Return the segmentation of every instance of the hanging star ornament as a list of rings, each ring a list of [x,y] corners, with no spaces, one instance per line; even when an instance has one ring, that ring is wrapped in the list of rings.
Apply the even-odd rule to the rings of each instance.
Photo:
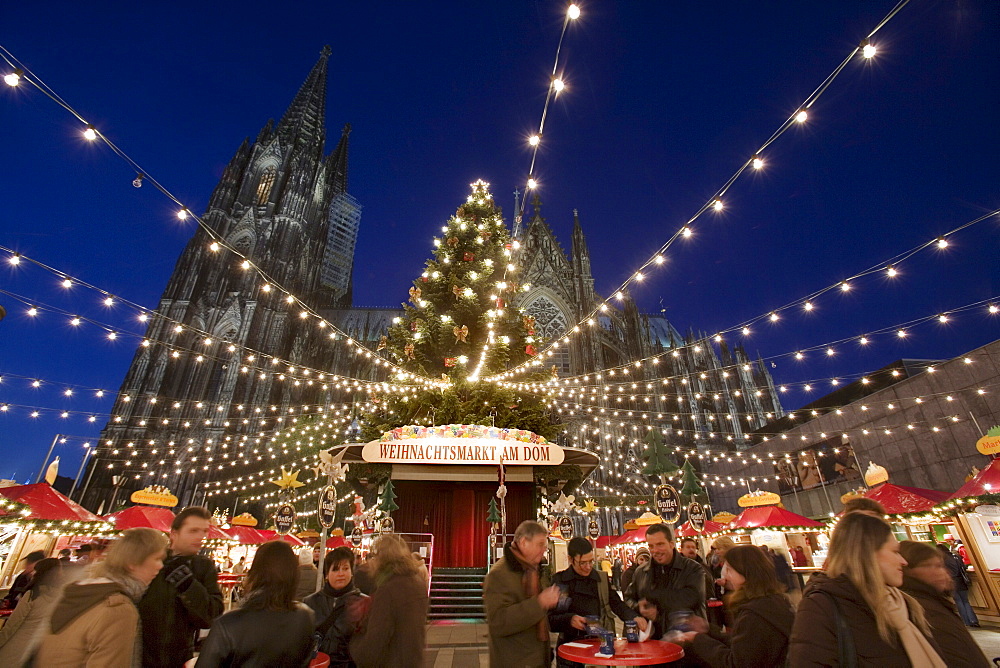
[[[598,507],[594,499],[586,499],[584,503],[582,508],[584,512],[589,513],[595,512]]]
[[[563,492],[560,492],[558,499],[552,504],[552,511],[560,515],[568,514],[575,506],[575,496],[571,495],[567,497]]]
[[[269,481],[284,490],[292,490],[304,486],[305,483],[301,482],[297,478],[299,471],[286,471],[283,467],[281,470],[281,477],[277,480]]]

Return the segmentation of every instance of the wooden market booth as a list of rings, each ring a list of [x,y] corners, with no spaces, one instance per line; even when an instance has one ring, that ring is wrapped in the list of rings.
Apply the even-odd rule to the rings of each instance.
[[[784,557],[790,565],[795,563],[790,552],[796,547],[802,547],[807,559],[807,567],[792,567],[794,572],[811,571],[821,567],[826,554],[829,541],[826,532],[828,525],[787,510],[776,505],[750,505],[726,527],[726,533],[732,537],[735,542],[760,546],[767,546]],[[761,498],[773,503],[773,499],[759,495],[753,495]],[[744,506],[744,496],[739,501]],[[768,492],[779,499],[778,495]]]

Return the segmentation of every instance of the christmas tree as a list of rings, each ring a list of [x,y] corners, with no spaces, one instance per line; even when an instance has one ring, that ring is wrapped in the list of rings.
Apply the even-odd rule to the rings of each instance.
[[[699,484],[694,467],[689,460],[686,460],[681,468],[682,474],[682,487],[680,492],[686,503],[689,503],[699,498],[706,497],[705,489]]]
[[[530,287],[519,284],[515,265],[517,242],[510,239],[501,214],[485,182],[477,181],[468,197],[433,240],[435,250],[409,291],[409,301],[403,305],[405,314],[397,320],[376,347],[407,372],[443,380],[439,387],[412,387],[402,375],[395,378],[391,391],[371,397],[376,408],[364,416],[362,438],[371,439],[392,428],[409,424],[479,424],[526,429],[552,439],[560,430],[552,423],[540,397],[523,395],[480,378],[531,359],[539,344],[533,319],[517,308],[517,295]]]
[[[501,520],[501,518],[495,497],[490,499],[490,502],[488,508],[488,514],[487,521],[492,524],[497,525]]]
[[[388,479],[382,493],[380,496],[377,508],[385,514],[388,515],[393,511],[399,508],[395,501],[396,496],[394,492],[394,487],[391,479]]]
[[[645,457],[646,464],[641,471],[647,475],[657,475],[661,477],[661,482],[666,482],[666,477],[679,469],[671,457],[666,447],[662,433],[657,427],[650,428],[644,440],[646,444]]]

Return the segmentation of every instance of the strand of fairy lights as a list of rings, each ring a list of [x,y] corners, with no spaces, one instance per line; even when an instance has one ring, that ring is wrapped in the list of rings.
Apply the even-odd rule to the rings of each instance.
[[[6,48],[0,45],[0,57],[14,70],[4,76],[4,81],[12,88],[28,82],[86,126],[82,136],[89,141],[100,140],[111,149],[113,153],[126,162],[138,175],[136,181],[140,183],[149,183],[178,206],[177,217],[182,220],[192,218],[211,240],[209,247],[214,253],[224,249],[240,258],[242,269],[253,270],[262,280],[261,290],[269,293],[275,290],[285,295],[289,304],[297,305],[311,316],[317,318],[323,328],[328,327],[345,338],[347,347],[353,346],[362,353],[367,352],[370,359],[372,350],[353,341],[352,337],[325,319],[307,303],[294,295],[238,249],[231,245],[212,228],[195,214],[164,186],[154,178],[126,153],[93,125],[24,65]],[[436,384],[440,382],[417,374],[407,374],[422,379],[428,384]],[[389,361],[389,366],[398,373],[409,373]],[[373,356],[378,359],[384,359],[377,355]]]
[[[995,210],[962,224],[947,232],[885,260],[876,263],[846,278],[835,282],[779,307],[764,312],[737,324],[720,330],[710,338],[718,344],[724,341],[723,334],[738,332],[745,337],[752,335],[751,327],[762,322],[773,324],[782,320],[782,314],[793,309],[801,308],[803,312],[814,314],[817,309],[817,298],[832,291],[844,293],[856,290],[858,280],[869,276],[880,275],[893,280],[901,275],[900,268],[902,262],[911,258],[922,250],[933,248],[940,251],[953,247],[948,239],[957,233],[984,221],[1000,216],[1000,210]],[[566,383],[582,377],[591,376],[619,371],[627,372],[630,366],[639,366],[644,362],[651,361],[655,364],[658,359],[667,355],[677,356],[688,348],[700,353],[701,340],[622,364],[602,369],[583,375],[560,378],[559,382]],[[509,372],[499,377],[509,377]]]
[[[569,24],[580,18],[581,12],[579,5],[570,4],[567,8],[555,53],[554,62],[537,132],[527,138],[531,156],[525,187],[525,197],[519,202],[515,215],[515,231],[519,230],[523,218],[524,208],[528,193],[534,191],[538,186],[535,170],[538,153],[543,135],[548,111],[551,101],[565,90],[564,74],[560,74],[560,56],[562,46]],[[498,299],[509,279],[509,275],[515,271],[515,256],[521,245],[519,240],[512,235],[510,261],[506,265],[498,285]],[[478,381],[494,339],[491,331],[481,350],[477,364],[467,378],[471,382]]]
[[[246,346],[219,340],[210,333],[123,298],[4,246],[0,246],[0,251],[11,253],[7,260],[9,264],[16,267],[25,262],[30,263],[57,277],[64,290],[79,286],[97,292],[101,297],[101,304],[108,309],[120,305],[136,311],[139,322],[148,325],[157,319],[174,326],[172,330],[174,334],[193,333],[202,338],[205,345],[226,344],[230,354],[239,351],[249,353],[250,357],[271,360],[272,364],[286,364],[304,371],[325,374],[323,370],[292,362]],[[27,314],[33,318],[41,311],[49,311],[66,315],[74,326],[87,322],[106,330],[108,339],[114,340],[123,335],[145,340],[143,334],[132,332],[89,318],[84,318],[64,309],[44,305],[39,301],[0,289],[0,294],[5,294],[27,306]],[[427,382],[412,374],[400,371],[398,375],[401,382],[412,376],[421,385],[428,386]],[[392,366],[387,360],[376,356],[372,363],[388,368]],[[355,347],[356,355],[365,353],[368,358],[372,358],[371,351]],[[342,333],[338,330],[327,333],[330,339],[337,340],[337,336]],[[370,383],[371,379],[360,379],[348,376],[339,377]],[[346,342],[349,347],[354,344],[354,338],[348,335]],[[319,323],[319,329],[325,329],[325,324]],[[213,358],[219,361],[230,361],[220,358]],[[429,385],[440,386],[439,381]],[[160,342],[166,345],[174,345],[168,342]]]
[[[876,55],[877,49],[870,39],[910,1],[901,0],[890,12],[866,37],[796,109],[752,156],[742,163],[733,175],[654,253],[636,270],[627,277],[613,294],[614,298],[623,299],[625,290],[634,283],[642,283],[648,270],[661,266],[665,261],[663,254],[678,238],[692,236],[692,224],[708,210],[723,211],[725,194],[741,175],[751,168],[758,170],[764,167],[763,151],[792,127],[808,120],[808,112],[847,65],[860,53],[866,62]],[[502,374],[494,374],[486,379],[491,380],[517,373],[524,373],[532,366],[538,366],[542,363],[540,357],[561,343],[568,343],[572,334],[580,331],[579,328],[608,310],[611,298],[607,298],[574,325],[568,328],[567,333],[541,351],[537,358],[513,367]]]

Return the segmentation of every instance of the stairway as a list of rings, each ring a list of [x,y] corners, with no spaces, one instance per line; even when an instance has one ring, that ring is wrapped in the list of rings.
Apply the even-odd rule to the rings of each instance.
[[[486,574],[486,568],[434,568],[431,580],[430,599],[428,618],[432,620],[464,619],[486,620],[483,605],[483,581]]]

